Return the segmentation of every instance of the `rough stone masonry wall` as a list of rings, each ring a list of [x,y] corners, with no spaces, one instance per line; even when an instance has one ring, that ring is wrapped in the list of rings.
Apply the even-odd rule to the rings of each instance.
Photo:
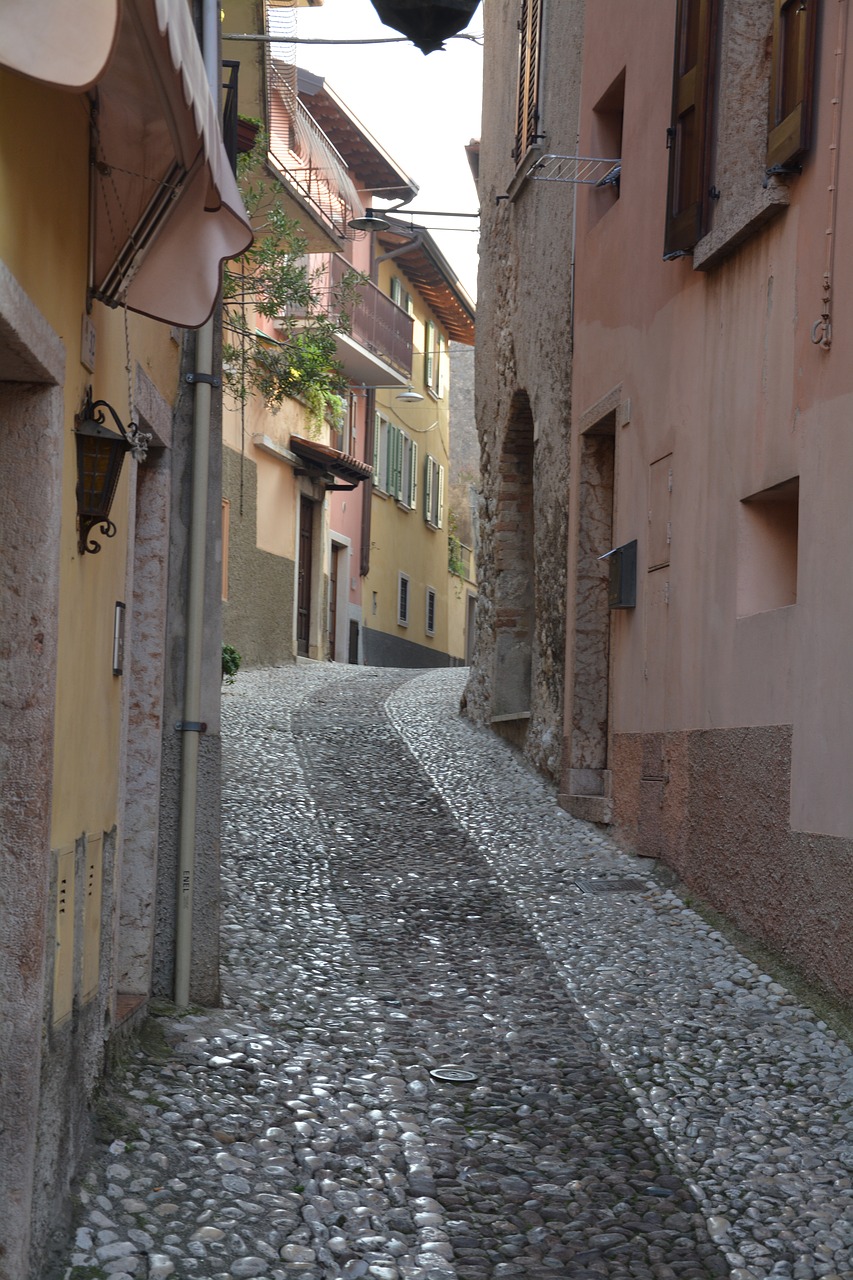
[[[853,995],[853,863],[850,840],[790,829],[791,727],[782,725],[650,734],[615,734],[611,756],[614,802],[614,832],[624,847],[667,863],[689,888],[751,936],[848,1003]]]
[[[518,430],[520,405],[529,405],[533,456],[533,622],[530,643],[530,718],[522,735],[525,754],[542,772],[559,777],[561,755],[566,615],[566,556],[571,368],[571,261],[574,188],[569,184],[526,180],[512,200],[504,198],[517,172],[513,157],[518,47],[518,4],[505,0],[485,7],[486,61],[480,164],[481,229],[477,327],[476,409],[482,468],[476,642],[471,675],[463,701],[471,718],[487,725],[496,712],[496,696],[500,683],[498,608],[510,608],[499,581],[508,564],[500,562],[498,544],[503,516],[501,490],[510,498],[506,469],[513,447],[507,436]],[[543,70],[540,121],[543,152],[572,155],[576,148],[583,4],[549,6],[542,51],[555,75]]]

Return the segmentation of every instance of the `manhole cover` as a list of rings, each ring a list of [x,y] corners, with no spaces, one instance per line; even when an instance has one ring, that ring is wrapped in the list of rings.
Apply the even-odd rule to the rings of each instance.
[[[451,1065],[447,1065],[431,1069],[429,1073],[431,1077],[440,1081],[458,1083],[471,1083],[476,1081],[479,1077],[475,1073],[462,1067]]]
[[[635,878],[627,877],[616,877],[604,878],[592,877],[590,878],[576,879],[574,882],[577,888],[583,892],[595,894],[622,892],[642,892],[647,891],[649,887],[645,882]]]

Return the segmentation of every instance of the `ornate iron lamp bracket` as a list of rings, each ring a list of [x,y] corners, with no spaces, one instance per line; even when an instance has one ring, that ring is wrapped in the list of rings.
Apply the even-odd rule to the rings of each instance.
[[[144,461],[151,438],[132,421],[126,428],[110,404],[103,400],[93,401],[90,387],[80,414],[75,419],[78,475],[77,490],[78,548],[81,554],[100,552],[101,544],[89,536],[96,526],[104,537],[115,537],[116,527],[109,514],[118,482],[125,453],[130,452],[138,462]],[[114,431],[105,425],[106,409],[118,430]]]

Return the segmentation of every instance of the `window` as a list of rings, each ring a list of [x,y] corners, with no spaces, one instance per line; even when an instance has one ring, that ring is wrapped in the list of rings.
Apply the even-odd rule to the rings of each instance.
[[[356,445],[356,430],[358,407],[357,395],[350,390],[346,396],[342,415],[335,431],[333,441],[334,447],[345,453],[354,454]]]
[[[717,0],[677,0],[672,114],[667,143],[670,151],[664,257],[679,256],[691,250],[706,230],[710,193],[710,136],[712,121],[712,96],[715,85],[715,67]]]
[[[401,626],[408,626],[409,616],[409,576],[401,572],[398,576],[398,624]]]
[[[417,500],[417,474],[418,444],[404,435],[403,440],[404,449],[403,454],[403,491],[400,499],[409,509],[416,510]]]
[[[621,163],[626,73],[624,68],[594,106],[592,117],[592,155],[615,161],[613,166],[596,185],[594,202],[590,211],[590,223],[595,224],[620,195]]]
[[[445,470],[433,457],[426,455],[424,471],[424,514],[426,522],[436,529],[441,529],[443,525]]]
[[[413,315],[413,300],[409,292],[405,290],[399,277],[392,277],[390,285],[390,294],[392,301],[402,308],[409,315]]]
[[[431,389],[435,375],[436,354],[435,349],[435,327],[431,320],[424,323],[424,381],[426,386]]]
[[[797,595],[799,478],[795,477],[742,500],[739,507],[737,530],[737,616],[743,617],[796,604]]]
[[[512,157],[519,164],[526,153],[539,139],[540,44],[541,40],[542,14],[544,0],[522,0],[519,27],[519,68],[517,102],[516,135]]]
[[[425,623],[425,630],[427,635],[433,636],[435,632],[436,594],[434,588],[427,587],[426,592]]]
[[[418,446],[404,431],[377,413],[375,421],[374,446],[374,487],[394,498],[407,508],[415,509],[416,503]]]
[[[444,336],[432,321],[426,320],[424,326],[424,381],[426,386],[433,395],[439,398],[442,394],[442,379],[443,359],[446,346]]]
[[[767,162],[769,168],[788,164],[809,147],[814,76],[816,19],[818,6],[817,0],[774,0],[774,8]]]

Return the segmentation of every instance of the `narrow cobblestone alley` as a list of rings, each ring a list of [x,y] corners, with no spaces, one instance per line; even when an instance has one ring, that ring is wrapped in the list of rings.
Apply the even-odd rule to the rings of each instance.
[[[224,698],[224,1008],[156,1019],[166,1043],[133,1055],[119,1088],[121,1123],[95,1157],[83,1184],[78,1228],[58,1276],[204,1280],[496,1280],[558,1278],[853,1280],[853,1055],[826,1026],[597,830],[569,817],[511,749],[457,715],[464,671],[411,672],[303,664],[243,675]],[[471,1073],[472,1081],[436,1079],[430,1072],[448,1064]]]

